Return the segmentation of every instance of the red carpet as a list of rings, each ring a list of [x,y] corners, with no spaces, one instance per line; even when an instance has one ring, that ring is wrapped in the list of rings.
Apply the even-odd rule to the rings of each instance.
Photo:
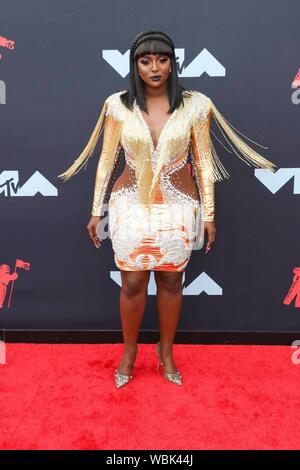
[[[174,345],[174,360],[183,377],[184,385],[180,387],[167,381],[155,371],[156,361],[153,345],[140,345],[133,380],[123,388],[116,389],[113,380],[113,373],[123,349],[123,345],[87,345],[7,344],[6,364],[0,366],[1,381],[0,388],[0,421],[1,427],[0,448],[25,450],[68,449],[104,449],[108,450],[139,449],[191,450],[198,449],[300,449],[300,434],[298,430],[300,419],[300,365],[293,365],[290,354],[295,350],[285,346]]]

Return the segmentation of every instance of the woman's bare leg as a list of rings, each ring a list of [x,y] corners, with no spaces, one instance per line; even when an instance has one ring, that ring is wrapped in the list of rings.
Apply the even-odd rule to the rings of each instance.
[[[172,348],[177,326],[179,321],[182,302],[182,280],[183,272],[178,272],[154,271],[157,288],[157,304],[159,317],[160,331],[160,353],[166,372],[174,373],[178,370],[174,363],[172,355]]]
[[[126,375],[130,375],[135,361],[137,350],[137,341],[142,320],[146,304],[147,296],[147,288],[151,271],[127,271],[121,270],[122,285],[120,295],[120,312],[124,345],[124,352],[118,367],[118,371]]]

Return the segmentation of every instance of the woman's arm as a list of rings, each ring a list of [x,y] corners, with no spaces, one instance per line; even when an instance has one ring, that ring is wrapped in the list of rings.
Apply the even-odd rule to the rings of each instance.
[[[193,126],[191,132],[192,163],[194,168],[195,174],[203,211],[203,221],[214,221],[215,215],[214,184],[213,172],[211,162],[212,158],[210,144],[210,122],[211,114],[209,110],[205,122],[201,122],[200,118]]]
[[[101,216],[107,189],[113,175],[116,166],[118,162],[120,146],[119,145],[122,125],[122,121],[116,119],[110,115],[108,109],[108,113],[105,119],[103,143],[102,149],[97,168],[95,180],[93,201],[91,214],[94,216]]]

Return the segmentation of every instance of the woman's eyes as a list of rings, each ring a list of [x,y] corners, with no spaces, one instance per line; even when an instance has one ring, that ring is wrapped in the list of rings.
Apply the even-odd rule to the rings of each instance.
[[[143,64],[146,65],[150,62],[148,60],[144,60],[140,62]],[[160,62],[165,62],[169,59],[166,58],[162,58],[161,57]]]

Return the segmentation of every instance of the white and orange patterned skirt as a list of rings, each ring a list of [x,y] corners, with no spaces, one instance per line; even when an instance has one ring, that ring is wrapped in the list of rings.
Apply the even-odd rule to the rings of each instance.
[[[192,200],[166,200],[161,190],[157,189],[154,202],[149,212],[142,204],[138,202],[137,188],[123,188],[111,193],[108,206],[109,218],[109,234],[112,244],[116,266],[121,270],[130,271],[152,270],[173,272],[184,271],[187,265],[193,250],[202,248],[204,240],[201,205],[200,201]]]

